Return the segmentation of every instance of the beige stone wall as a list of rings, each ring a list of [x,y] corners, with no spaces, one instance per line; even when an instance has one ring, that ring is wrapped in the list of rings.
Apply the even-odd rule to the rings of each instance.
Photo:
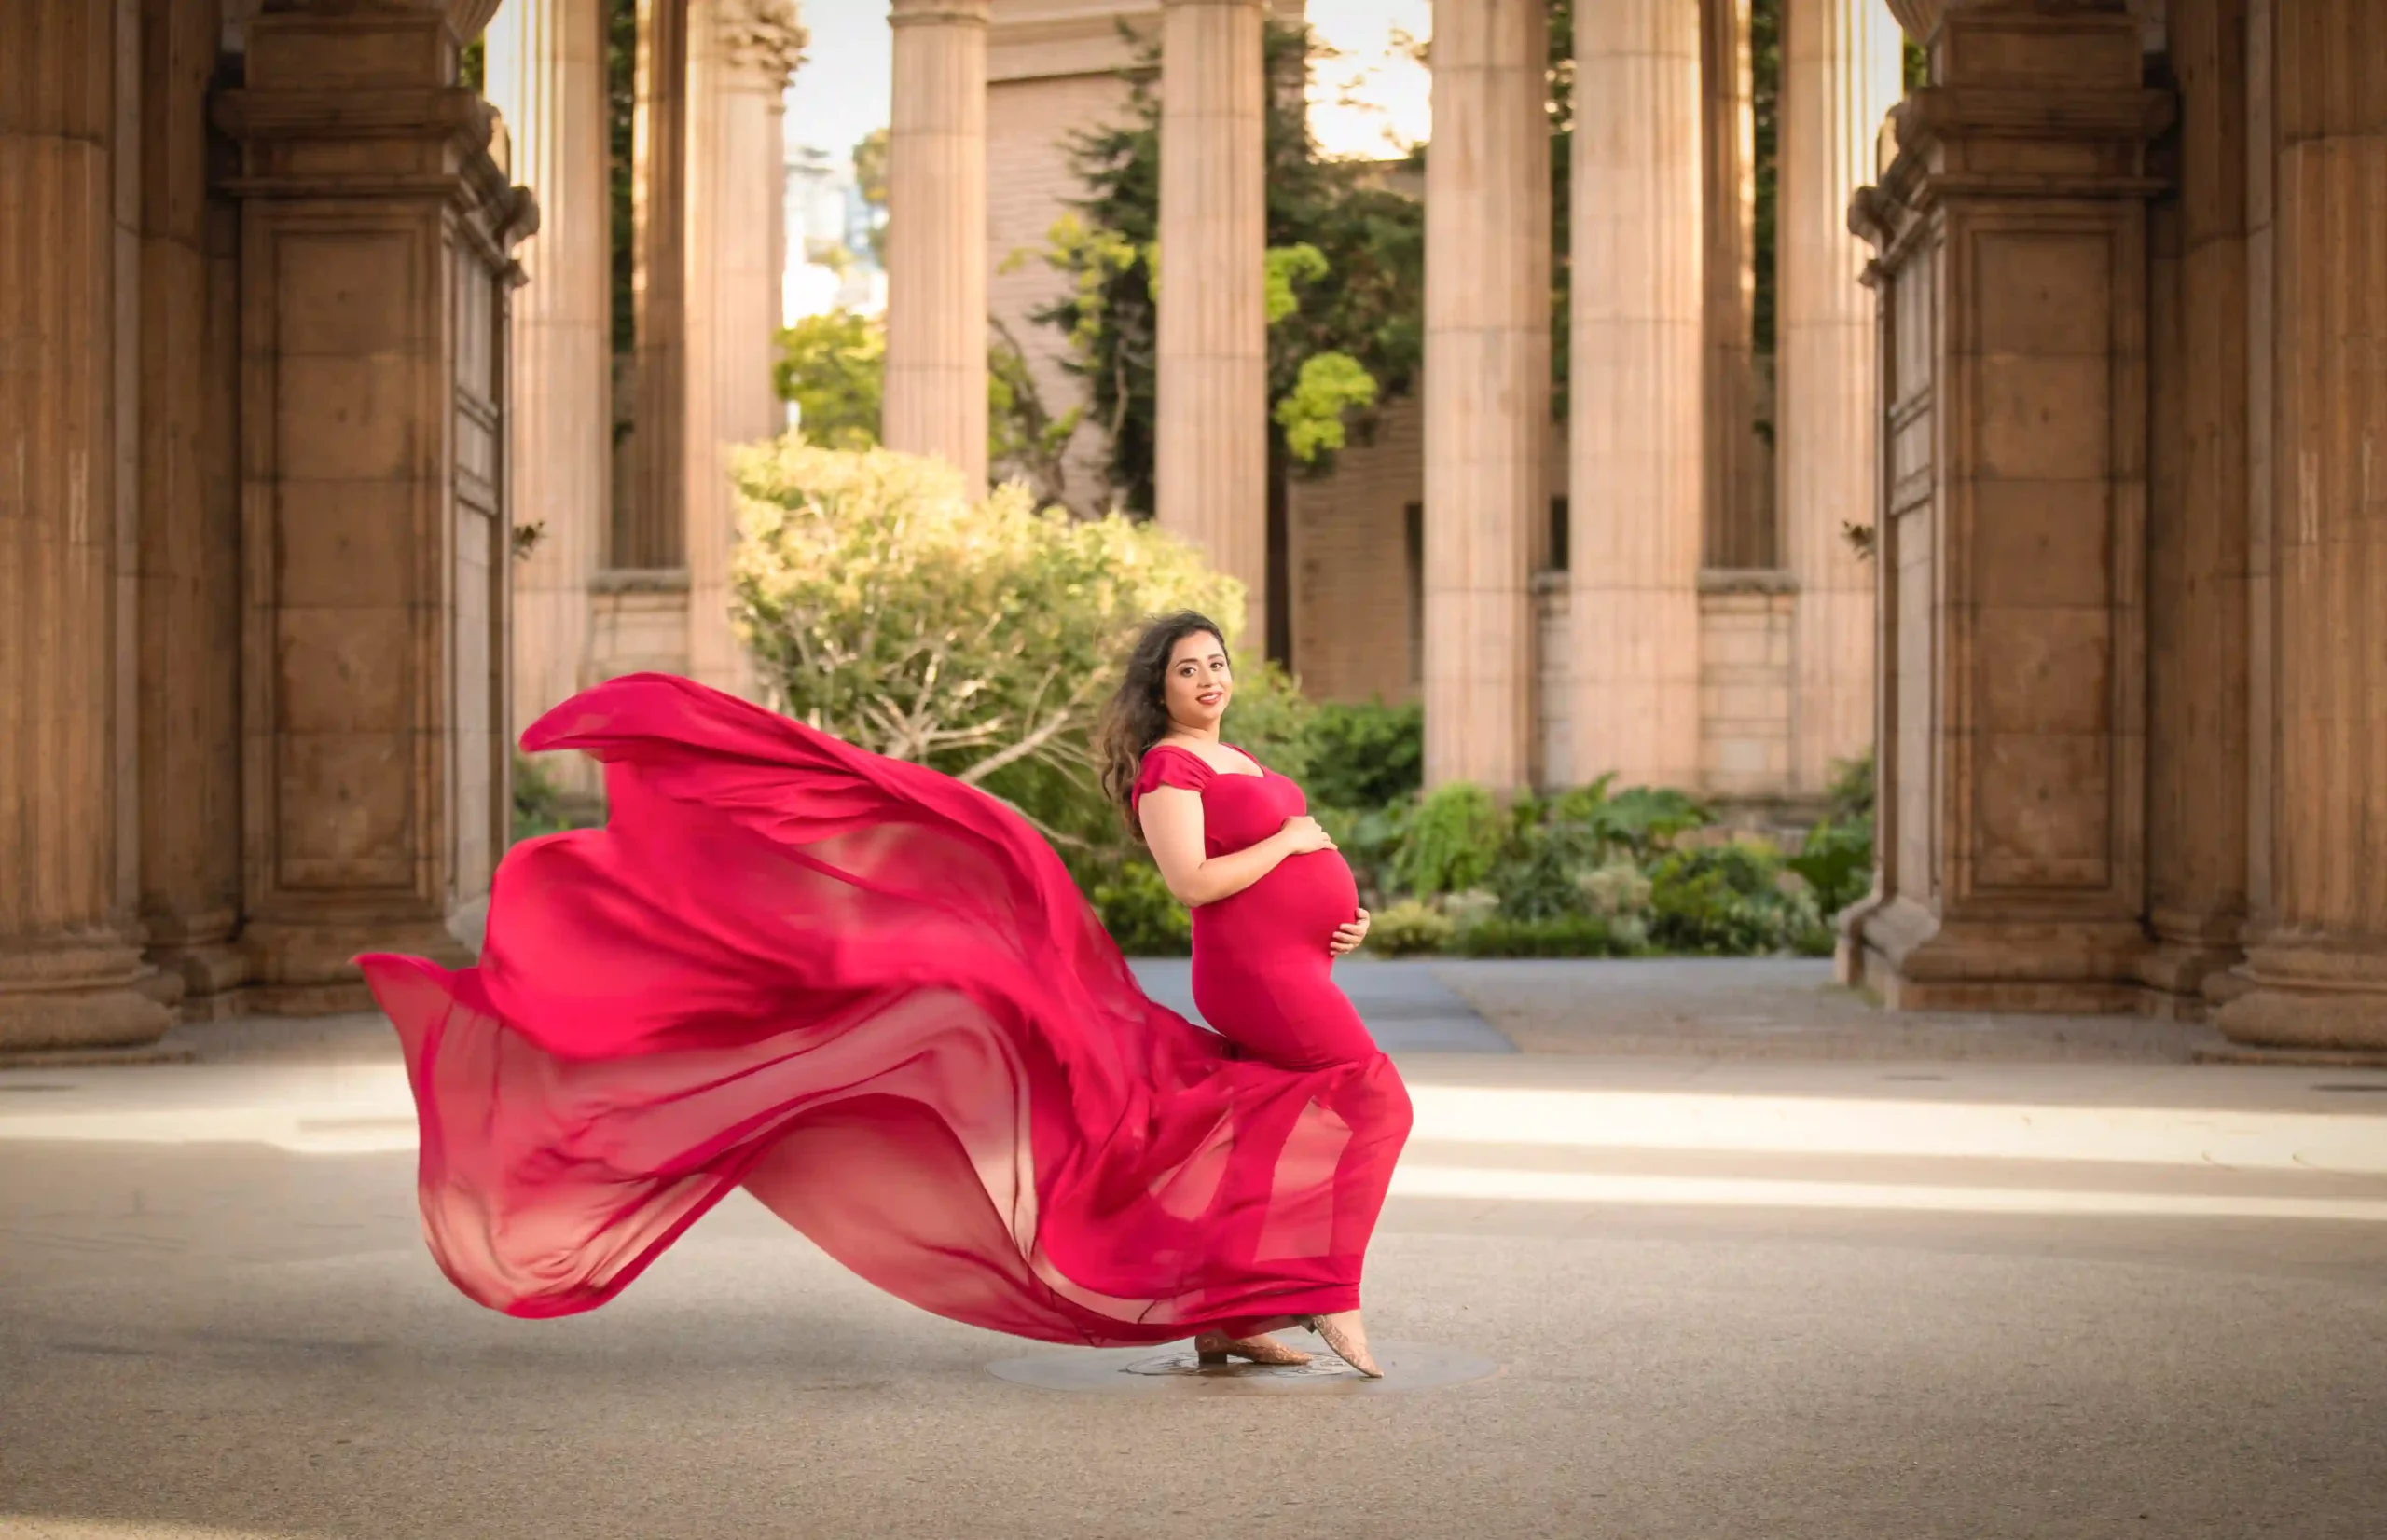
[[[1794,637],[1798,597],[1786,578],[1777,574],[1718,574],[1704,584],[1701,598],[1700,692],[1702,777],[1699,791],[1725,799],[1777,798],[1788,788],[1791,764]]]
[[[1070,133],[1122,117],[1127,97],[1126,84],[1108,70],[1074,75],[995,76],[989,81],[987,117],[987,161],[1002,171],[988,180],[988,315],[1006,328],[1028,359],[1044,406],[1056,417],[1083,402],[1083,387],[1061,366],[1067,341],[1058,331],[1029,320],[1033,311],[1065,295],[1068,280],[1037,259],[1051,227],[1081,191],[1065,146]],[[1098,424],[1089,424],[1077,436],[1064,468],[1064,499],[1080,512],[1094,513],[1108,507],[1102,473],[1107,443]],[[1051,67],[1049,57],[1005,47],[1002,6],[998,5],[992,55],[997,69],[1008,59],[1018,68]]]
[[[1309,695],[1321,700],[1400,702],[1415,698],[1422,683],[1419,553],[1411,549],[1410,509],[1423,506],[1421,406],[1413,399],[1395,402],[1385,410],[1373,442],[1346,447],[1331,476],[1292,481],[1289,502],[1289,570],[1292,606],[1292,665]]]

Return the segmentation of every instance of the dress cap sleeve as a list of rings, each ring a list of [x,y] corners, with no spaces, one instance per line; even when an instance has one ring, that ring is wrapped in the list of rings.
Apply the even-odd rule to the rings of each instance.
[[[1145,752],[1134,793],[1138,799],[1158,787],[1173,787],[1199,792],[1204,791],[1217,773],[1207,763],[1192,752],[1171,745],[1159,745]]]

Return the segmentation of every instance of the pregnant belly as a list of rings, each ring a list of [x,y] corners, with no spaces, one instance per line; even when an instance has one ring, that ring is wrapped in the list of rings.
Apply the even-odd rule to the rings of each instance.
[[[1322,951],[1339,927],[1354,919],[1359,902],[1355,881],[1345,859],[1331,849],[1289,858],[1258,883],[1231,898],[1195,911],[1196,928],[1243,952],[1286,947],[1307,951]]]

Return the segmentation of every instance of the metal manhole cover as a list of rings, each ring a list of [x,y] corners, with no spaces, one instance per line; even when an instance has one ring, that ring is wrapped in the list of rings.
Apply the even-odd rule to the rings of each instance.
[[[1495,1376],[1500,1368],[1490,1360],[1458,1351],[1417,1343],[1385,1341],[1371,1346],[1387,1377],[1369,1381],[1327,1352],[1318,1351],[1306,1366],[1201,1365],[1189,1344],[1171,1349],[1136,1348],[1053,1352],[990,1364],[988,1372],[1007,1382],[1042,1389],[1130,1394],[1378,1394],[1442,1388]]]

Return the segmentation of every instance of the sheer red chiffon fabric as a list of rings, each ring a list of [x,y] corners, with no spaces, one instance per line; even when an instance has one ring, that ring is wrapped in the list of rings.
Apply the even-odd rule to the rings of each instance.
[[[622,1290],[707,1210],[739,1185],[858,1275],[924,1310],[1019,1337],[1094,1345],[1152,1342],[1354,1307],[1362,1255],[1400,1148],[1408,1104],[1382,1054],[1298,1069],[1262,1061],[1148,1000],[1049,846],[1001,803],[922,767],[890,761],[683,679],[645,674],[618,680],[564,703],[525,735],[529,749],[584,749],[605,763],[609,824],[524,842],[499,868],[480,965],[453,973],[423,959],[377,955],[360,961],[401,1038],[421,1121],[420,1195],[428,1244],[446,1274],[472,1299],[519,1317],[591,1310]]]

